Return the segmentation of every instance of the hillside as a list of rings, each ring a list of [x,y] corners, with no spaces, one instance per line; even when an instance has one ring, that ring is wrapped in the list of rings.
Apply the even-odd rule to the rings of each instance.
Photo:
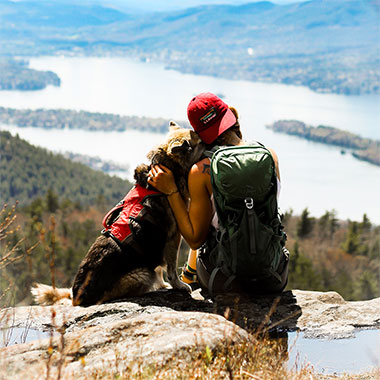
[[[60,155],[56,155],[44,149],[36,147],[21,139],[17,136],[13,137],[9,132],[0,131],[0,149],[1,153],[0,166],[0,183],[1,203],[13,204],[17,199],[22,206],[29,204],[34,198],[45,196],[49,189],[58,195],[59,200],[69,199],[70,201],[84,205],[88,205],[101,200],[108,205],[112,205],[123,197],[131,186],[129,182],[116,177],[111,177],[99,171],[93,170],[82,164],[72,162]]]
[[[309,1],[284,5],[278,5],[265,1],[236,6],[228,5],[204,5],[179,11],[129,14],[110,8],[91,5],[91,2],[80,5],[61,3],[28,1],[15,2],[0,0],[0,38],[7,43],[0,45],[0,55],[43,55],[60,54],[91,55],[128,55],[163,62],[169,67],[180,71],[236,79],[291,84],[308,86],[315,91],[351,94],[380,93],[380,86],[378,1],[372,0],[358,1],[350,0]],[[14,33],[15,24],[18,28],[18,33]]]

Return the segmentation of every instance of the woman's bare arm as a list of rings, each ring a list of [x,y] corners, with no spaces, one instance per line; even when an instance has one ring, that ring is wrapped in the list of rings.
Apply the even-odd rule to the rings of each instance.
[[[213,213],[208,183],[210,182],[210,175],[205,171],[206,163],[200,162],[192,167],[188,177],[188,185],[190,197],[189,208],[176,189],[174,178],[170,170],[162,166],[160,167],[157,166],[152,169],[153,178],[148,182],[158,190],[168,194],[168,199],[176,219],[180,232],[191,248],[196,249],[200,247],[204,242],[207,236]]]

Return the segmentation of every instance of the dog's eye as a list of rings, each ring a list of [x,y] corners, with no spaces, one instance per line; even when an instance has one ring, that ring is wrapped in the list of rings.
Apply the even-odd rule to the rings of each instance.
[[[172,153],[175,154],[179,154],[185,152],[191,151],[192,149],[191,145],[190,145],[189,141],[185,140],[186,141],[183,141],[181,145],[175,146],[172,149]]]

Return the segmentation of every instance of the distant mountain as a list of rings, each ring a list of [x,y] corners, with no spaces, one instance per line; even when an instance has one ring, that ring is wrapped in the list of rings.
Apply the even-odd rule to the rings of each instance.
[[[18,1],[0,0],[0,15],[3,25],[16,25],[19,27],[27,27],[30,25],[35,25],[41,28],[48,27],[58,28],[69,27],[74,28],[86,26],[103,25],[127,19],[129,17],[124,13],[114,9],[95,4],[87,3],[79,5],[72,1]]]
[[[308,86],[316,91],[352,94],[371,93],[380,93],[380,43],[379,2],[375,0],[316,0],[280,5],[265,1],[236,5],[204,5],[175,11],[132,14],[98,5],[76,5],[51,2],[13,2],[0,0],[0,39],[6,42],[0,46],[0,54],[47,54],[67,52],[71,54],[102,54],[132,55],[164,62],[170,67],[184,72],[258,81],[287,83]]]
[[[0,131],[0,185],[1,203],[13,204],[17,199],[21,206],[25,206],[38,197],[44,197],[50,188],[58,195],[60,200],[68,199],[73,202],[77,202],[83,205],[90,205],[102,198],[110,207],[122,198],[131,187],[131,183],[116,177],[112,177],[99,171],[94,170],[82,164],[73,162],[60,155],[53,154],[44,149],[36,147],[18,137],[14,137],[8,132]]]

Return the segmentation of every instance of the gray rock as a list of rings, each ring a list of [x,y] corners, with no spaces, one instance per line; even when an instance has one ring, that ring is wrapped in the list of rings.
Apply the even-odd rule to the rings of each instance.
[[[250,339],[249,332],[279,330],[291,331],[298,330],[313,338],[325,337],[334,339],[353,336],[355,329],[380,328],[380,298],[368,301],[347,302],[336,292],[287,291],[279,297],[246,297],[230,294],[217,297],[213,302],[203,298],[198,290],[191,295],[173,290],[156,292],[124,301],[88,307],[58,306],[35,306],[11,308],[0,311],[0,321],[3,327],[15,327],[45,331],[51,329],[60,332],[50,338],[0,349],[0,379],[13,378],[37,378],[46,373],[47,364],[51,352],[49,370],[57,375],[61,367],[67,376],[75,374],[75,378],[85,378],[93,372],[109,367],[116,368],[120,360],[131,368],[148,363],[164,363],[174,357],[186,357],[191,349],[203,349],[207,346],[212,349],[225,342],[240,342]]]

